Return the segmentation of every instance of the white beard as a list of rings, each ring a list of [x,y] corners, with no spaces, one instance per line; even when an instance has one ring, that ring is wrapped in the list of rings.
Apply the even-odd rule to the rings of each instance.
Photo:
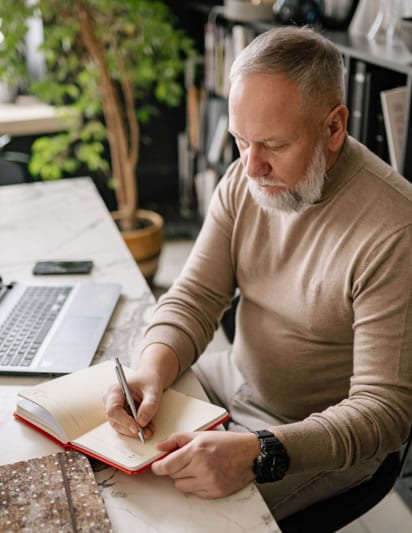
[[[266,194],[258,185],[276,185],[276,183],[264,177],[258,177],[252,178],[247,175],[249,191],[256,203],[266,212],[270,214],[280,210],[288,212],[299,211],[304,207],[320,200],[325,180],[326,166],[326,159],[320,142],[315,149],[314,155],[304,178],[291,190],[286,190],[275,195]]]

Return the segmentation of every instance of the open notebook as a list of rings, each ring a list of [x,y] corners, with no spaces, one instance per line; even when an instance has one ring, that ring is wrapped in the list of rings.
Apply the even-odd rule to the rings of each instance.
[[[42,282],[0,284],[0,374],[49,374],[56,375],[69,373],[89,366],[119,298],[121,290],[120,284],[111,283],[58,281],[46,283]]]
[[[186,432],[211,429],[227,420],[229,416],[224,408],[170,389],[165,391],[160,408],[154,419],[155,432],[151,439],[143,443],[137,438],[128,437],[118,434],[110,425],[105,416],[102,398],[109,386],[117,382],[115,363],[111,361],[106,361],[83,370],[48,381],[21,391],[17,398],[15,417],[67,449],[75,449],[130,474],[135,474],[149,467],[152,462],[165,454],[156,448],[156,444],[175,432]],[[131,369],[125,368],[126,378]]]

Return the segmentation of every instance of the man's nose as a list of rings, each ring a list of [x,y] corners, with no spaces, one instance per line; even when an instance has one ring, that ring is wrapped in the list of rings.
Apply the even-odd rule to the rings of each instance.
[[[266,175],[270,169],[270,165],[266,157],[265,151],[263,147],[257,143],[255,144],[252,143],[248,148],[244,163],[245,168],[246,172],[249,177],[257,177]]]

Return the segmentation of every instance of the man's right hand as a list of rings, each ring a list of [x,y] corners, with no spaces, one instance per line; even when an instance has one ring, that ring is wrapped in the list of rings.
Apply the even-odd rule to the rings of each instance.
[[[119,433],[127,436],[136,437],[141,426],[144,430],[145,439],[149,439],[155,430],[152,420],[159,408],[163,392],[176,378],[178,373],[178,361],[175,352],[164,344],[153,344],[148,346],[141,356],[137,369],[128,374],[127,380],[129,388],[136,403],[137,413],[137,420],[134,420],[127,410],[127,403],[119,384],[112,385],[105,394],[103,398],[106,416],[112,427]]]
[[[158,410],[163,392],[163,388],[143,381],[139,371],[133,371],[132,375],[128,374],[128,385],[136,404],[137,414],[137,420],[134,420],[127,408],[127,403],[121,388],[119,384],[112,385],[105,394],[103,399],[107,418],[113,428],[119,433],[128,436],[138,436],[139,427],[144,429],[145,439],[149,439],[154,430],[152,420]]]

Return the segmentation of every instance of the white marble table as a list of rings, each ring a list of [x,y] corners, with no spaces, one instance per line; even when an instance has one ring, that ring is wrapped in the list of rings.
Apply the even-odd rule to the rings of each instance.
[[[119,282],[123,285],[122,296],[95,357],[94,362],[118,356],[125,364],[129,364],[132,355],[138,352],[144,328],[153,310],[154,299],[90,179],[77,178],[53,183],[41,183],[0,187],[0,274],[4,281],[30,279],[32,266],[38,259],[92,259],[95,264],[91,278]],[[207,500],[180,494],[169,479],[156,477],[150,471],[134,476],[129,476],[109,467],[104,467],[96,466],[96,475],[115,532],[139,531],[139,533],[223,532],[228,533],[249,532],[260,533],[279,532],[278,527],[253,483],[232,496],[216,500]],[[18,391],[45,378],[0,377],[0,465],[59,451],[59,447],[15,420],[12,415]],[[200,396],[204,393],[192,374],[188,373],[180,381],[178,389]]]
[[[65,129],[64,121],[56,108],[50,105],[44,103],[33,101],[23,103],[0,103],[0,135],[6,134],[11,136],[30,135],[50,133],[61,131]]]

